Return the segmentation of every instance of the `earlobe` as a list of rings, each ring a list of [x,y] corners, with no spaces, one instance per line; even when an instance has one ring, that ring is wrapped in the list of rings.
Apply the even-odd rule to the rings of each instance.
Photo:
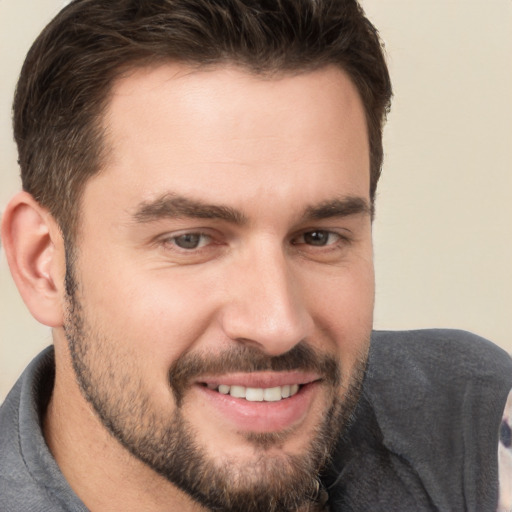
[[[47,210],[39,205],[31,195],[25,192],[20,192],[10,202],[7,206],[2,217],[2,241],[12,275],[23,300],[34,317],[40,322],[51,327],[61,327],[63,322],[65,259],[64,245],[61,233],[55,220]]]

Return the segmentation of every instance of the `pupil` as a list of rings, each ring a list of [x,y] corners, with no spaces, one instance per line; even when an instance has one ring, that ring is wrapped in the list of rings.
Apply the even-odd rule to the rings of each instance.
[[[176,244],[181,248],[188,249],[192,249],[196,248],[199,244],[200,238],[201,235],[197,234],[186,234],[176,238]]]
[[[328,238],[326,233],[321,231],[314,231],[305,234],[304,237],[306,243],[312,245],[321,246],[326,244]]]

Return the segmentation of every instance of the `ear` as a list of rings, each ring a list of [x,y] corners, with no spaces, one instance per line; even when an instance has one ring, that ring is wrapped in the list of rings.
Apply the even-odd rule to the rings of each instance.
[[[55,220],[47,210],[39,205],[31,195],[25,192],[20,192],[8,204],[3,214],[1,230],[3,244],[11,272],[18,289],[26,305],[34,317],[41,323],[51,327],[60,327],[63,323],[65,260],[64,244],[61,232]]]

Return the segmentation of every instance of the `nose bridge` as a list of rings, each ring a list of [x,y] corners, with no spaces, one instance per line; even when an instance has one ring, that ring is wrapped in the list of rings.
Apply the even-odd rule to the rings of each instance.
[[[294,282],[292,269],[282,246],[267,241],[252,246],[236,265],[236,271],[232,282],[229,302],[226,306],[223,320],[225,333],[232,339],[251,343],[257,345],[268,354],[277,355],[286,352],[311,333],[312,321],[298,284]]]

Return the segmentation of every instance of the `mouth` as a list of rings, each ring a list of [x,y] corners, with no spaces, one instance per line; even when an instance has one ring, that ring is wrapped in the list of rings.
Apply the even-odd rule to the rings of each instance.
[[[285,374],[266,372],[254,374],[234,374],[226,376],[206,377],[196,382],[196,388],[202,397],[202,405],[209,411],[208,416],[211,422],[214,416],[242,431],[265,432],[274,432],[283,430],[302,422],[307,415],[320,391],[322,379],[318,375],[299,372],[292,372]]]

